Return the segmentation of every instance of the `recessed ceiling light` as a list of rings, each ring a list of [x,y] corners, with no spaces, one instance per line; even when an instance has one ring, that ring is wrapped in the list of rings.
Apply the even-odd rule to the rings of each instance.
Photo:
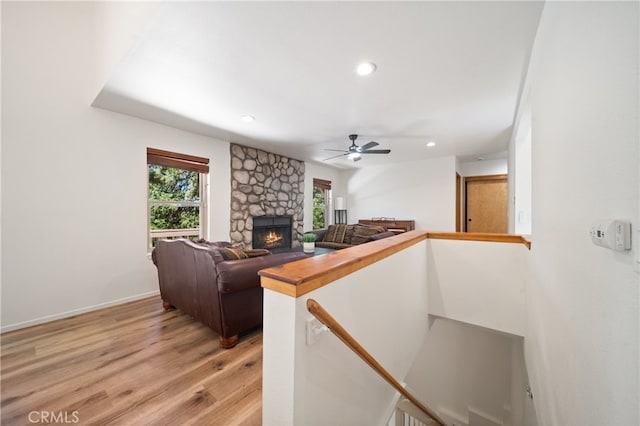
[[[484,161],[485,159],[485,157],[481,156],[477,157],[477,160],[480,161]]]
[[[368,62],[363,62],[358,65],[356,69],[356,73],[361,76],[366,76],[371,74],[376,70],[376,66],[374,63]]]
[[[436,142],[432,141],[428,141],[430,142],[427,142],[426,146],[430,148],[433,147],[437,146],[436,145]]]
[[[251,122],[255,121],[255,117],[250,115],[245,115],[241,117],[242,120],[246,122]]]

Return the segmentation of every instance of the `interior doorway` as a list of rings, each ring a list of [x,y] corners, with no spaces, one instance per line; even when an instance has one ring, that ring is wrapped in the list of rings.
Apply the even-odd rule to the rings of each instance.
[[[508,208],[507,201],[508,195],[507,178],[506,174],[497,175],[464,177],[465,195],[465,216],[464,227],[466,232],[508,233]]]

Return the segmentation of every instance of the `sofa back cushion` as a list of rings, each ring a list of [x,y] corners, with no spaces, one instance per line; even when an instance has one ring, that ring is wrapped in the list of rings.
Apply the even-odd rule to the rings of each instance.
[[[342,224],[334,225],[329,225],[324,235],[323,242],[328,243],[332,243],[352,245],[358,245],[370,241],[371,236],[387,231],[386,228],[379,226],[357,224],[353,225]]]

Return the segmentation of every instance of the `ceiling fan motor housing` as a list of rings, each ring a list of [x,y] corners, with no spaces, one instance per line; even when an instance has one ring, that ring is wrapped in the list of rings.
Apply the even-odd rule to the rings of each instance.
[[[358,135],[356,134],[352,134],[350,135],[349,136],[350,141],[351,139],[352,144],[348,149],[349,152],[352,153],[359,153],[361,152],[361,148],[357,145],[355,143],[356,138],[357,140]]]

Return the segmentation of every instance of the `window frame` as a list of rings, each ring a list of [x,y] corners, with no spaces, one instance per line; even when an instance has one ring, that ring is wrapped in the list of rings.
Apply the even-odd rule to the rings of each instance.
[[[315,228],[313,221],[313,217],[315,209],[315,207],[313,204],[313,194],[316,188],[322,191],[324,195],[324,228],[328,227],[332,223],[330,214],[331,212],[330,205],[331,207],[331,199],[332,195],[331,186],[332,182],[329,180],[321,179],[317,178],[313,178],[312,195],[312,228]]]
[[[146,165],[147,187],[147,244],[148,250],[153,250],[153,238],[178,238],[182,237],[187,238],[194,237],[205,238],[208,234],[208,193],[209,159],[190,155],[161,150],[153,148],[147,148],[147,161]],[[149,164],[190,171],[199,173],[198,184],[200,201],[195,201],[173,200],[169,201],[151,200],[149,196]],[[199,207],[199,228],[193,228],[162,230],[151,230],[151,207],[160,205],[168,205],[180,207]]]

